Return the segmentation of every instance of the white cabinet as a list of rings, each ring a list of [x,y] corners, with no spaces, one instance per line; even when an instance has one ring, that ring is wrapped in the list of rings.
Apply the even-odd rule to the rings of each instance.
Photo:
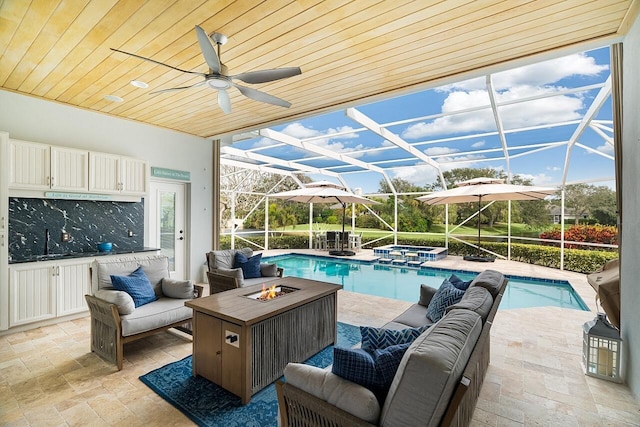
[[[12,327],[66,315],[87,311],[84,295],[90,292],[90,277],[89,270],[90,262],[86,260],[80,261],[57,262],[49,261],[38,263],[28,263],[12,266],[10,270],[10,282],[9,286],[10,302],[9,313],[10,311],[9,326]]]
[[[53,318],[56,316],[56,312],[55,287],[51,285],[55,280],[55,266],[45,266],[37,267],[32,264],[23,266],[10,268],[10,313],[9,326],[11,327],[42,320]]]
[[[59,147],[54,147],[48,145],[16,140],[9,140],[9,188],[36,190],[46,190],[51,189],[69,191],[88,191],[88,151]]]
[[[148,175],[148,166],[146,161],[127,157],[103,153],[90,152],[89,179],[89,191],[101,193],[112,194],[144,195],[147,191]]]

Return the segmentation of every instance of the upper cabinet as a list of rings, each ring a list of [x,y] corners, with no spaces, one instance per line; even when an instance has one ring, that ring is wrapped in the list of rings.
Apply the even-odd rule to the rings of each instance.
[[[146,161],[113,154],[102,153],[9,139],[8,148],[9,165],[8,182],[9,189],[16,190],[46,191],[50,190],[77,193],[95,193],[128,196],[144,196],[148,190],[149,167]]]
[[[17,189],[37,190],[82,191],[86,192],[88,188],[88,151],[68,148],[50,146],[48,145],[16,140],[9,140],[9,187]]]
[[[89,179],[89,191],[93,192],[109,194],[143,195],[147,192],[148,178],[149,171],[147,162],[142,160],[121,156],[103,153],[90,152]]]

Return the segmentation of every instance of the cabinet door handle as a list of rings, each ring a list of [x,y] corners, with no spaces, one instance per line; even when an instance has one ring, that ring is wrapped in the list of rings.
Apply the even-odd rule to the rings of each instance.
[[[46,178],[46,185],[49,186],[51,185],[51,179],[48,175]]]
[[[51,182],[50,186],[53,187],[55,186],[55,183],[53,175],[51,178]]]
[[[1,234],[0,237],[0,247],[4,247],[5,246],[4,239],[4,234]]]
[[[5,223],[5,217],[3,217],[5,216],[1,217],[0,222],[0,229],[4,230],[6,226]]]

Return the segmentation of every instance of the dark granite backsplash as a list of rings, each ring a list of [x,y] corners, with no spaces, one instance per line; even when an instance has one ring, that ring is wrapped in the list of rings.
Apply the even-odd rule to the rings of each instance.
[[[9,255],[14,261],[45,253],[46,239],[46,229],[50,235],[48,244],[48,254],[66,254],[72,252],[96,252],[98,242],[112,242],[115,250],[137,250],[144,246],[144,202],[83,201],[55,199],[9,198]],[[69,241],[62,242],[62,231],[69,233]]]

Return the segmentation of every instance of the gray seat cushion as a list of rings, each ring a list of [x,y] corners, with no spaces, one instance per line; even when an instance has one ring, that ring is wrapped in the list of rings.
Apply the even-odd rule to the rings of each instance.
[[[412,344],[403,357],[384,404],[379,425],[384,426],[402,426],[406,425],[435,426],[439,424],[481,331],[482,323],[480,316],[473,311],[465,310],[453,310],[417,338]]]
[[[418,328],[424,326],[432,324],[431,320],[426,317],[427,308],[419,304],[414,304],[392,321],[384,325],[384,328],[389,329],[404,329],[408,327]]]
[[[504,275],[497,271],[488,269],[483,271],[477,275],[471,283],[470,287],[474,286],[478,286],[486,288],[490,292],[493,299],[495,299],[500,289],[504,280]]]
[[[178,299],[162,297],[152,303],[141,306],[135,309],[132,314],[121,316],[122,336],[129,336],[148,331],[183,320],[187,320],[191,318],[193,313],[192,309],[183,304],[191,299]]]

